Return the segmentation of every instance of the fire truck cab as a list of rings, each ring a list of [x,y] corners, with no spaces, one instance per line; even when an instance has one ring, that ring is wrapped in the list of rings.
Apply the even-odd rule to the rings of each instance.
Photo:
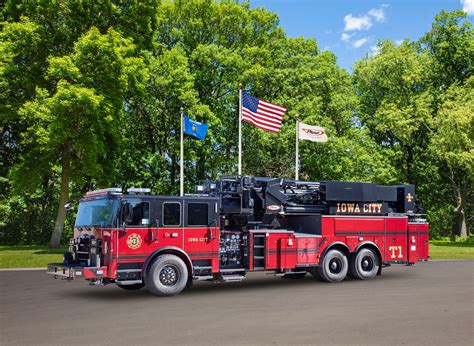
[[[382,267],[396,263],[411,264],[428,258],[428,222],[415,212],[415,193],[413,185],[381,186],[369,183],[324,181],[314,182],[240,176],[227,176],[217,180],[202,181],[196,188],[196,194],[175,197],[150,195],[148,189],[128,189],[126,194],[116,188],[99,190],[87,193],[80,202],[69,250],[65,254],[63,263],[48,264],[48,273],[68,280],[84,278],[94,285],[116,284],[123,289],[134,290],[145,286],[155,295],[166,296],[178,294],[195,280],[204,280],[217,282],[242,281],[248,271],[272,271],[278,276],[295,279],[304,277],[308,273],[323,281],[336,282],[344,280],[348,276],[361,280],[370,279],[381,274]]]

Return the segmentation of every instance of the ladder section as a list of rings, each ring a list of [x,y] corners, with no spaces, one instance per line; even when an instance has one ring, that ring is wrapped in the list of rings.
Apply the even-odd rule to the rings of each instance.
[[[253,237],[253,269],[256,270],[265,270],[265,253],[266,255],[265,240],[266,238],[264,234],[254,234]]]

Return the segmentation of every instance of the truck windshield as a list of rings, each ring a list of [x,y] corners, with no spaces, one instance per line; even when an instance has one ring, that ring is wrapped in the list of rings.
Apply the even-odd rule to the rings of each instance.
[[[83,202],[79,203],[79,208],[76,219],[75,227],[87,226],[102,227],[106,227],[113,226],[117,214],[119,203],[119,201],[114,199],[101,199],[99,200],[95,200]]]

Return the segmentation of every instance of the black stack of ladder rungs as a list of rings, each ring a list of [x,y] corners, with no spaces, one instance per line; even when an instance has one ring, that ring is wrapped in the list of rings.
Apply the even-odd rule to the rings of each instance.
[[[265,269],[265,255],[266,251],[265,246],[265,235],[263,234],[254,234],[253,237],[253,266],[254,270]]]

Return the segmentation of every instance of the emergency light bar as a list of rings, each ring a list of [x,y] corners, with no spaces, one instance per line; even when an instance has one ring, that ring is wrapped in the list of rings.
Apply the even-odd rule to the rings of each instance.
[[[86,193],[86,196],[103,194],[112,193],[122,193],[122,189],[120,188],[104,188],[106,189],[101,189],[93,191],[90,191]]]
[[[130,187],[132,188],[128,188],[127,191],[129,193],[150,193],[151,191],[151,189],[149,188],[138,188]]]

